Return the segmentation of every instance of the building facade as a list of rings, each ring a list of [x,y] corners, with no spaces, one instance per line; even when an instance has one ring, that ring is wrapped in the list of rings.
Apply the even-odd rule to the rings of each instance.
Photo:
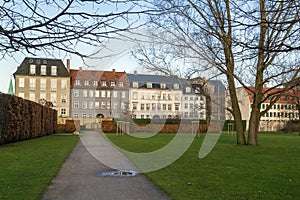
[[[169,118],[204,119],[205,119],[205,98],[201,93],[196,91],[188,81],[180,79],[178,77],[166,75],[154,75],[138,74],[136,72],[133,74],[127,74],[129,82],[129,108],[132,118],[147,118],[151,119],[158,118],[164,119]]]
[[[88,118],[90,119],[101,118],[123,118],[123,112],[128,102],[128,84],[127,77],[125,72],[108,71],[82,70],[81,68],[77,70],[70,69],[71,77],[71,116],[74,118],[81,119],[82,123],[84,124],[91,120],[86,119]]]
[[[300,95],[300,91],[296,90],[290,90],[280,97],[280,98],[261,118],[260,124],[259,131],[277,131],[281,130],[285,128],[287,122],[291,120],[295,120],[299,119],[299,115],[297,101]],[[254,90],[254,87],[250,87],[247,89],[242,87],[236,89],[240,107],[243,120],[246,120],[247,128],[246,126],[247,131],[250,118],[252,105],[253,101],[253,94],[250,90]],[[265,99],[260,108],[262,112],[264,110],[269,106],[270,102],[270,98],[272,98],[271,94],[270,97]],[[276,93],[276,90],[281,90],[280,88],[276,88],[271,90],[264,95],[267,95],[272,93]],[[233,120],[231,113],[227,112],[226,115],[226,119]],[[262,89],[266,91],[270,89],[266,87]],[[229,97],[227,101],[229,102]],[[230,105],[228,102],[228,107]]]
[[[68,70],[60,59],[36,58],[32,58],[26,57],[18,68],[14,74],[15,82],[15,94],[20,97],[39,103],[47,101],[52,103],[54,109],[56,109],[59,117],[69,117],[70,113],[70,74]]]

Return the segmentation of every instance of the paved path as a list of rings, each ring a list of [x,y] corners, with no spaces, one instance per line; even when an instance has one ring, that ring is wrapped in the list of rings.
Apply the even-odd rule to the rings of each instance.
[[[117,169],[128,169],[135,170],[135,168],[126,158],[101,136],[95,132],[86,130],[77,145],[73,150],[55,178],[49,186],[43,196],[42,200],[119,200],[159,200],[170,199],[165,193],[160,190],[147,178],[144,175],[140,174],[134,177],[101,177],[96,175],[100,172],[112,170],[109,166],[117,166]],[[108,165],[105,165],[97,160],[101,160]]]

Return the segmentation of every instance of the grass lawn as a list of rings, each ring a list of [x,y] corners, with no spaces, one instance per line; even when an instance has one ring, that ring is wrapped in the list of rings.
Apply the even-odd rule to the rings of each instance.
[[[55,135],[47,136],[36,139],[10,144],[4,146],[0,146],[0,199],[14,199],[18,200],[23,199],[29,200],[30,199],[40,199],[43,192],[51,181],[55,176],[60,168],[60,167],[78,141],[79,137],[58,135],[56,133]]]
[[[236,137],[232,135],[222,134],[217,144],[211,152],[203,159],[198,159],[198,153],[204,137],[203,134],[200,139],[195,139],[192,145],[184,155],[170,166],[160,170],[145,174],[154,182],[175,200],[194,199],[296,199],[300,199],[300,137],[296,134],[263,134],[259,135],[259,141],[260,145],[255,147],[247,146],[239,146],[235,145]],[[140,139],[127,136],[116,136],[112,134],[107,136],[117,145],[122,148],[136,152],[149,152],[165,145],[173,138],[174,134],[159,134],[153,138],[145,139]]]

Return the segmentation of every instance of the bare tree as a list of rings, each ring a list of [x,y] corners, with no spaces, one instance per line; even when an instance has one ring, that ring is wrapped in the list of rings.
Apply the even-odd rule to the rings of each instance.
[[[204,72],[210,69],[217,69],[226,80],[232,107],[227,109],[231,112],[236,122],[237,138],[237,144],[243,145],[247,144],[258,145],[258,130],[260,119],[280,97],[285,92],[295,86],[295,80],[299,75],[299,59],[297,55],[300,49],[300,23],[300,5],[299,1],[292,0],[274,1],[276,0],[242,1],[216,0],[210,1],[180,0],[161,1],[157,0],[153,2],[154,7],[165,11],[157,15],[150,15],[148,24],[150,29],[149,33],[153,39],[153,46],[138,49],[137,53],[139,60],[144,62],[147,67],[154,70],[167,71],[175,69],[167,65],[156,65],[157,58],[166,57],[175,60],[181,58],[192,62],[191,67],[184,66],[183,70],[188,73]],[[251,91],[253,95],[253,101],[248,133],[248,141],[246,140],[242,124],[242,118],[236,91],[236,85],[248,88],[253,85],[255,89]],[[267,98],[271,99],[270,105],[264,110],[260,109],[261,105]],[[272,94],[273,88],[282,88],[279,93]],[[266,85],[272,86],[266,91],[262,89]]]
[[[0,53],[2,57],[8,56],[12,56],[14,52],[19,51],[24,52],[24,54],[34,54],[39,51],[43,51],[47,55],[51,54],[55,49],[67,53],[72,53],[84,57],[89,56],[81,50],[84,45],[97,47],[101,46],[104,40],[111,37],[116,37],[116,34],[136,28],[141,25],[136,23],[140,18],[143,13],[151,12],[142,9],[139,5],[139,0],[130,1],[114,0],[45,0],[23,0],[19,1],[13,0],[4,0],[0,6],[0,16],[1,20],[0,25]]]

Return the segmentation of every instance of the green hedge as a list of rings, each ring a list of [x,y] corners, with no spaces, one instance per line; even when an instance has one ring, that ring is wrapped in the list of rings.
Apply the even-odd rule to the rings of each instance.
[[[232,126],[233,129],[230,131],[236,131],[236,124],[235,120],[226,120],[223,127],[223,131],[229,131],[228,127],[229,128],[228,124],[229,125],[230,124],[234,124]],[[242,121],[243,125],[243,129],[245,132],[246,128],[246,120],[244,120]]]

